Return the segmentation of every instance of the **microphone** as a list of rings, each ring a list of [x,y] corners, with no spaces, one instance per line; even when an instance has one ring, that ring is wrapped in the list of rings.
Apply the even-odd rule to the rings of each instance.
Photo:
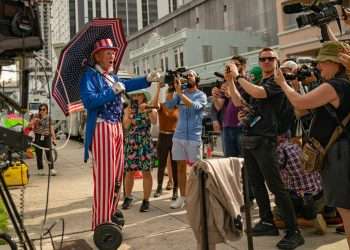
[[[222,73],[218,72],[214,72],[214,75],[217,77],[224,79],[224,75]]]
[[[294,3],[296,4],[291,4],[283,6],[283,12],[286,14],[290,14],[299,13],[305,11],[306,9],[304,5],[300,3]]]

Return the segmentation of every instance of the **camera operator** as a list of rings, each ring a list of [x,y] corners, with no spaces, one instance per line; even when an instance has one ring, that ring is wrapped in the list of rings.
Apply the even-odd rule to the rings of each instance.
[[[223,141],[224,157],[238,157],[240,152],[239,147],[239,139],[241,132],[241,128],[239,124],[238,118],[238,114],[239,108],[234,105],[229,95],[227,83],[226,82],[221,85],[221,88],[215,87],[212,89],[212,93],[214,105],[217,111],[223,111],[223,119],[222,123],[223,131],[223,136],[222,134]],[[246,59],[240,56],[233,56],[230,61],[237,66],[239,74],[244,77],[246,76]]]
[[[183,90],[180,79],[176,78],[174,84],[176,92],[172,100],[166,100],[165,105],[170,108],[178,107],[180,112],[178,121],[173,138],[173,144],[172,151],[173,159],[177,161],[178,181],[181,196],[177,198],[177,200],[171,203],[170,208],[182,208],[184,205],[186,194],[186,184],[187,180],[186,171],[186,161],[194,162],[202,158],[201,151],[202,121],[204,108],[207,103],[207,98],[204,92],[200,91],[198,88],[199,82],[199,78],[196,72],[192,70],[189,70],[187,76],[187,88]]]
[[[317,57],[318,67],[324,80],[323,83],[307,94],[301,95],[288,86],[280,70],[276,70],[275,75],[275,81],[282,89],[292,104],[296,109],[305,110],[314,109],[315,117],[310,132],[310,136],[320,142],[323,147],[326,147],[334,130],[338,125],[350,112],[350,82],[345,69],[338,56],[339,52],[344,52],[349,51],[349,45],[339,42],[329,42],[322,45]],[[322,181],[325,197],[328,205],[336,207],[342,217],[349,246],[350,248],[350,200],[348,199],[350,191],[350,159],[349,154],[350,146],[348,127],[329,149],[325,157],[324,165],[321,171]],[[335,114],[335,115],[329,110],[330,108]]]
[[[296,217],[292,202],[290,196],[281,179],[277,158],[276,147],[278,131],[278,117],[280,113],[281,104],[286,100],[280,87],[275,85],[274,78],[274,70],[277,66],[278,62],[278,58],[276,52],[270,48],[263,48],[259,53],[259,65],[262,69],[263,73],[263,78],[259,86],[253,84],[241,76],[240,76],[236,65],[231,62],[226,69],[225,78],[229,83],[232,100],[236,106],[247,106],[237,89],[236,84],[239,84],[251,98],[249,105],[249,112],[244,123],[245,125],[244,134],[241,139],[241,148],[242,148],[249,179],[253,187],[254,194],[259,207],[260,222],[253,229],[253,236],[280,235],[273,221],[273,215],[271,209],[269,197],[265,184],[265,181],[269,189],[275,196],[275,200],[278,207],[286,224],[287,232],[284,238],[278,242],[277,247],[281,249],[294,249],[300,245],[304,244],[304,240],[297,226]]]

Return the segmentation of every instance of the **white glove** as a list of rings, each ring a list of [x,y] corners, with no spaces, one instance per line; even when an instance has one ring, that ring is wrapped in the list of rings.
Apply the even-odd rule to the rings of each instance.
[[[147,79],[148,82],[164,82],[165,74],[163,73],[158,72],[154,71],[156,72],[152,72],[148,74],[146,79]]]
[[[125,91],[125,87],[123,83],[119,82],[117,82],[113,84],[113,89],[114,89],[116,93],[120,93]]]

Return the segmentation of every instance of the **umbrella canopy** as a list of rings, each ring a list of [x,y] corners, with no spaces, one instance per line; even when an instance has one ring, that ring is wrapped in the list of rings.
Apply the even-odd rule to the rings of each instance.
[[[61,52],[52,87],[52,95],[66,116],[71,112],[83,110],[83,106],[80,99],[79,84],[80,78],[84,68],[84,65],[93,65],[91,54],[94,50],[95,43],[102,39],[111,39],[113,44],[116,48],[116,53],[114,67],[114,72],[117,72],[126,48],[127,42],[123,31],[122,22],[120,18],[114,19],[105,18],[101,19],[95,19],[86,24],[72,39]]]

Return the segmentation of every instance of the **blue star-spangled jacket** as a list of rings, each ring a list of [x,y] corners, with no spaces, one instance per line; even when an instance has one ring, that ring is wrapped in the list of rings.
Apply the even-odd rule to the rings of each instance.
[[[97,116],[99,110],[104,108],[104,104],[115,100],[115,99],[118,94],[115,93],[112,88],[105,88],[103,75],[96,70],[92,68],[87,68],[85,72],[84,72],[80,81],[80,95],[85,108],[87,111],[87,119],[85,135],[84,150],[84,161],[86,162],[89,157],[88,151],[91,144],[96,124]],[[149,87],[150,83],[146,80],[146,76],[133,78],[129,80],[123,80],[119,79],[115,74],[114,77],[115,80],[121,82],[125,85],[126,92],[132,91]]]

